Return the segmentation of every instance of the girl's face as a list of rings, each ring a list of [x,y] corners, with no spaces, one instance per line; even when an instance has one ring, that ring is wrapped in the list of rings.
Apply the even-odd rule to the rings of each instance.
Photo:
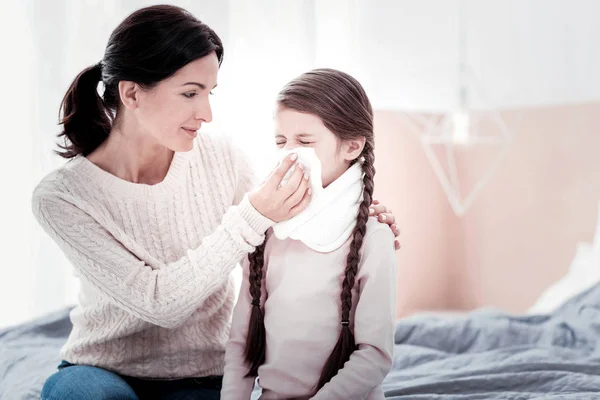
[[[132,110],[140,132],[151,137],[157,143],[174,151],[188,151],[192,149],[194,140],[202,124],[212,122],[212,112],[209,99],[210,92],[217,84],[217,76],[219,68],[218,59],[214,52],[184,66],[171,77],[160,82],[152,89],[147,91],[130,82],[131,93],[127,91],[127,85],[120,87],[122,100],[126,107]]]
[[[323,187],[326,187],[342,175],[348,168],[353,160],[359,157],[364,146],[365,138],[360,138],[348,140],[341,140],[325,126],[320,118],[312,114],[303,113],[290,109],[279,107],[275,115],[275,140],[279,149],[286,150],[291,150],[298,147],[312,147],[321,163],[322,169],[322,178]]]

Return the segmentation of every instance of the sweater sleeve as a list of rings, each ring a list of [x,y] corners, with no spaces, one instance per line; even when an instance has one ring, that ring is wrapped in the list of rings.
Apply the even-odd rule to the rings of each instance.
[[[243,277],[238,300],[234,309],[230,336],[226,347],[224,375],[221,396],[221,400],[246,400],[250,399],[254,384],[255,379],[244,375],[249,371],[245,361],[245,349],[251,310],[252,306],[251,303],[252,299],[249,290],[249,264],[247,258],[243,264]],[[265,304],[266,298],[265,281],[266,271],[263,270],[261,305]]]
[[[95,288],[115,304],[139,318],[164,328],[173,328],[182,324],[224,281],[244,255],[251,251],[264,240],[264,233],[273,223],[256,211],[245,196],[238,206],[231,206],[223,217],[221,223],[213,233],[205,237],[197,248],[188,250],[186,255],[174,262],[162,265],[149,265],[139,258],[88,213],[76,205],[51,192],[37,189],[32,199],[33,213],[45,231],[59,246],[78,272],[81,279]]]
[[[354,332],[357,348],[343,367],[332,380],[322,387],[312,399],[318,400],[351,399],[364,399],[380,385],[390,370],[392,365],[394,342],[394,332],[396,316],[396,298],[397,260],[393,246],[393,233],[386,227],[377,227],[372,234],[367,236],[363,252],[361,266],[356,278],[359,285],[359,296],[354,319]]]

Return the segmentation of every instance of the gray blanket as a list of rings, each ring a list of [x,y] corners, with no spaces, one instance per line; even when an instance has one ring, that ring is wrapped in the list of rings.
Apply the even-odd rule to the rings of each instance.
[[[0,331],[0,399],[14,400],[39,399],[42,386],[48,376],[55,371],[60,360],[59,353],[60,348],[64,343],[72,327],[68,315],[69,310],[63,310],[37,320],[12,328]]]
[[[588,291],[574,298],[551,316],[511,316],[494,310],[479,310],[463,316],[451,318],[424,314],[399,321],[397,328],[394,367],[384,383],[385,395],[391,399],[559,399],[600,399],[600,284]],[[67,309],[46,317],[17,327],[0,331],[0,399],[38,399],[43,382],[55,369],[60,360],[58,352],[71,328]]]
[[[572,299],[553,314],[545,316],[512,316],[495,310],[478,310],[462,317],[448,318],[425,315],[405,319],[398,323],[395,338],[396,344],[393,370],[384,383],[386,397],[393,399],[556,399],[600,399],[600,284]]]

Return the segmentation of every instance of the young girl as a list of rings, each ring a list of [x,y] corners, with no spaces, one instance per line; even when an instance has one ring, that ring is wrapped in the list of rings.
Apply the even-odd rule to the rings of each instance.
[[[244,265],[244,277],[226,350],[222,399],[249,400],[257,375],[262,389],[261,399],[384,399],[381,384],[392,365],[397,260],[392,246],[394,237],[388,228],[368,216],[374,188],[374,143],[372,107],[361,85],[349,75],[332,69],[318,69],[304,74],[289,83],[278,95],[276,118],[276,143],[285,152],[298,152],[299,168],[309,168],[313,200],[307,210],[286,222],[277,224],[268,232],[266,242],[250,255]]]

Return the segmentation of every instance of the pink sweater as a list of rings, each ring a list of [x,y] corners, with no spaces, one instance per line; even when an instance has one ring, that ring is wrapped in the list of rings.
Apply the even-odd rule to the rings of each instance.
[[[265,264],[263,272],[263,293],[261,302],[264,306],[267,341],[266,362],[259,369],[259,384],[263,390],[261,399],[384,399],[381,384],[391,367],[392,363],[395,318],[397,261],[393,246],[393,234],[388,227],[371,218],[367,225],[367,234],[363,245],[362,256],[353,293],[353,305],[350,322],[358,348],[337,375],[317,393],[313,391],[323,366],[338,338],[341,328],[340,292],[346,258],[351,240],[347,241],[342,247],[330,253],[317,253],[300,242],[289,239],[281,241],[270,234],[265,251]],[[243,356],[251,307],[248,279],[248,261],[244,265],[244,277],[238,301],[235,307],[229,342],[226,347],[224,384],[221,394],[223,400],[249,400],[254,384],[254,379],[244,377],[248,370]]]

